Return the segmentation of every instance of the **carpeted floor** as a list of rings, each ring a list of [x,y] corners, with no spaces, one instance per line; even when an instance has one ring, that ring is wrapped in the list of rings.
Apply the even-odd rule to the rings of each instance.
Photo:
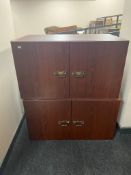
[[[26,123],[24,123],[21,130],[14,147],[6,167],[2,175],[131,175],[131,134],[121,134],[118,132],[115,137],[113,141],[30,141],[28,138]]]

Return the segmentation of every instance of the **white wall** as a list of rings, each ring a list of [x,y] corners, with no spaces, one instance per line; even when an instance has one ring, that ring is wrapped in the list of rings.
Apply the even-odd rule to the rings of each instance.
[[[76,24],[79,26],[84,27],[88,26],[88,24],[90,20],[94,20],[98,17],[109,15],[113,15],[123,13],[124,0],[96,0],[92,1],[84,0],[24,0],[12,0],[11,3],[13,13],[15,28],[16,36],[20,36],[28,34],[43,34],[44,30],[43,29],[48,26],[56,25],[61,26],[72,25]]]
[[[25,34],[36,33],[43,33],[43,28],[47,26],[54,25],[60,25],[60,26],[77,24],[79,26],[86,26],[89,20],[92,20],[99,16],[111,15],[123,12],[123,8],[124,0],[107,0],[85,1],[50,1],[46,0],[40,1],[33,1],[12,1],[12,6],[14,21],[15,26],[16,36],[20,36]],[[14,65],[10,47],[10,40],[14,38],[14,33],[12,15],[10,4],[10,0],[0,0],[0,64],[0,162],[2,162],[5,156],[14,135],[21,119],[23,115],[23,112],[17,83]],[[123,83],[122,90],[122,94],[125,102],[121,112],[120,123],[121,127],[131,127],[131,116],[130,118],[131,110],[131,49],[130,45],[129,51]],[[131,26],[131,0],[126,0],[125,14],[121,36],[131,40],[131,34],[130,30]]]
[[[13,138],[15,133],[23,114],[22,109],[17,82],[16,77],[14,65],[10,47],[10,40],[14,38],[14,34],[13,27],[12,17],[10,5],[10,1],[8,0],[0,0],[0,164],[1,164],[6,154],[10,144]]]
[[[121,113],[119,123],[121,128],[122,127],[131,127],[131,44],[130,42],[128,53],[126,64],[124,76],[123,81],[121,92],[122,96],[123,96],[124,102]],[[129,40],[131,40],[131,0],[126,0],[125,4],[124,15],[122,28],[121,32],[121,36]]]

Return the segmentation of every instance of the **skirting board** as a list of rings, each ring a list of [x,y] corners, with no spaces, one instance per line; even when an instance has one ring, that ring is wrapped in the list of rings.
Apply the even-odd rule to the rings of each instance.
[[[22,117],[24,118],[22,118],[20,123],[18,127],[15,135],[10,145],[6,155],[3,162],[2,163],[1,167],[0,168],[0,173],[1,175],[3,171],[6,166],[7,163],[13,148],[16,141],[17,137],[18,136],[23,123],[25,118],[25,116]]]
[[[120,127],[118,123],[117,124],[117,128],[121,134],[131,134],[131,127],[125,128],[126,127],[120,128]]]

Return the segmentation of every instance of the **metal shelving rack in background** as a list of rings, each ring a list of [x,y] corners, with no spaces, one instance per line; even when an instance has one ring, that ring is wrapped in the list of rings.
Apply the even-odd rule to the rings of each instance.
[[[56,27],[56,25],[54,29],[54,25],[53,28],[53,29],[51,33],[54,34],[75,34],[81,32],[79,33],[88,34],[108,34],[106,33],[114,35],[119,36],[121,27],[122,19],[123,14],[122,16],[122,14],[118,14],[118,15],[107,16],[98,18],[96,20],[92,21],[90,21],[89,25],[90,26],[85,28],[77,27],[76,25],[72,26],[61,28],[62,27]],[[52,28],[52,27],[47,28],[49,29]],[[47,35],[48,33],[47,31],[47,33],[45,32]],[[74,26],[76,27],[74,29]]]

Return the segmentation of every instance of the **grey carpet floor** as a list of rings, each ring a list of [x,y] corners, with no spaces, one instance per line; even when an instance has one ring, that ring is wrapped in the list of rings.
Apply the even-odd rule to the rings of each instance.
[[[118,131],[113,141],[30,141],[28,138],[26,123],[24,123],[18,137],[10,156],[9,160],[3,173],[3,175],[131,175],[131,134],[120,134]]]

